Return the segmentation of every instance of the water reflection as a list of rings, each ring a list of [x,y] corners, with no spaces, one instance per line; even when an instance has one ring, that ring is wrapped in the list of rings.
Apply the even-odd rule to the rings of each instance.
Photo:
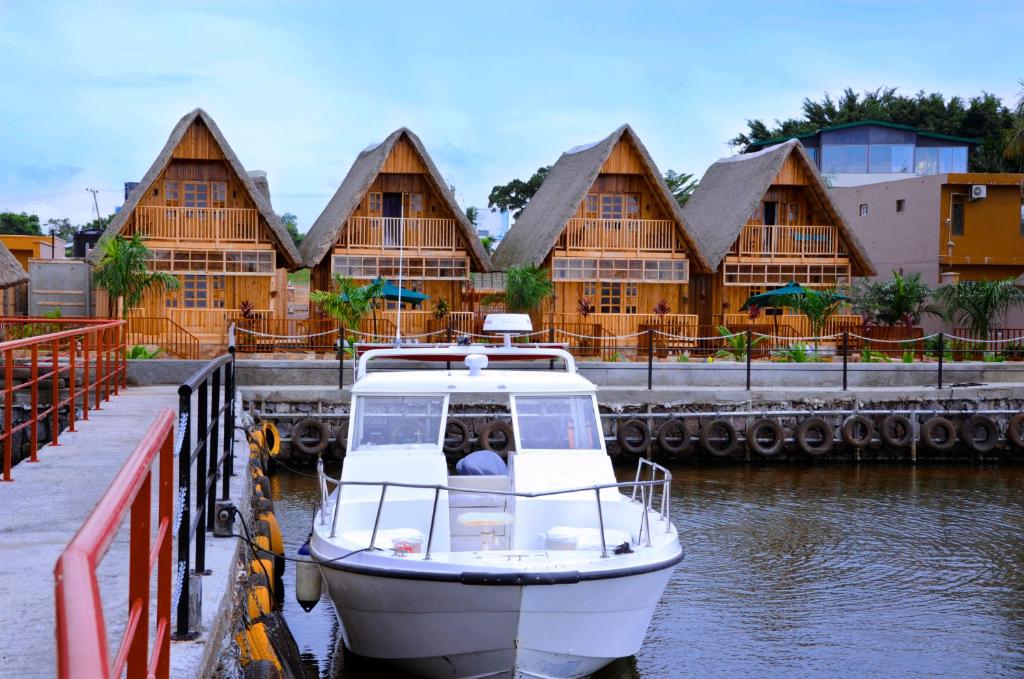
[[[680,676],[793,675],[1020,676],[1024,671],[1024,470],[1017,468],[896,468],[863,466],[818,468],[676,468],[672,510],[687,556],[676,571],[657,610],[644,647],[636,657],[619,660],[595,676],[603,679]],[[389,666],[345,656],[340,649],[338,624],[328,599],[307,615],[294,603],[293,570],[286,569],[285,615],[308,666],[307,676],[340,679],[398,675]],[[314,480],[284,470],[274,480],[277,508],[289,554],[308,536],[316,492]]]

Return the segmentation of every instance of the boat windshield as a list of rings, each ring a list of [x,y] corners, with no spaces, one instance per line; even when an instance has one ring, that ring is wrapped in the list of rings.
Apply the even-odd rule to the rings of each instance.
[[[353,443],[353,451],[428,449],[439,448],[444,396],[361,396],[357,398]]]
[[[515,396],[515,407],[521,450],[600,450],[601,430],[597,423],[592,396]]]

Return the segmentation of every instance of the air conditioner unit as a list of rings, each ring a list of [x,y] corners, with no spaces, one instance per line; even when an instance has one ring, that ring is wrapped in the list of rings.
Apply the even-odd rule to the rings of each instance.
[[[970,191],[970,200],[978,200],[983,199],[987,197],[987,185],[972,185]]]

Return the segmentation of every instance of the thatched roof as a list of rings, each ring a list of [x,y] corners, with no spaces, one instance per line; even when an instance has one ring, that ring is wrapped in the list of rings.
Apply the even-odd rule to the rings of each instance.
[[[0,242],[0,290],[24,283],[29,282],[29,275],[10,251],[4,243]]]
[[[331,250],[347,220],[352,214],[379,173],[396,143],[404,136],[414,148],[428,170],[428,177],[449,208],[467,244],[475,271],[491,271],[490,258],[483,247],[472,224],[458,204],[453,194],[417,135],[407,128],[403,127],[393,131],[382,143],[369,147],[360,153],[334,195],[302,241],[300,250],[305,267],[315,268]]]
[[[866,251],[832,200],[827,187],[800,142],[794,139],[762,151],[724,158],[713,164],[702,177],[693,195],[683,210],[690,228],[714,267],[718,267],[790,155],[798,154],[813,179],[810,187],[828,216],[839,232],[849,251],[854,274],[860,276],[876,275]]]
[[[564,229],[567,222],[577,211],[581,202],[596,180],[603,165],[621,139],[628,138],[636,148],[639,156],[654,183],[654,189],[677,225],[682,241],[686,244],[690,261],[699,271],[712,270],[697,242],[690,233],[683,213],[646,148],[629,125],[623,125],[607,137],[595,143],[575,148],[563,153],[548,173],[541,187],[531,199],[494,254],[494,268],[501,270],[525,264],[540,265],[546,258]]]
[[[121,209],[115,216],[88,258],[91,263],[97,263],[102,254],[102,242],[120,233],[139,202],[170,162],[174,150],[197,118],[202,120],[221,149],[228,163],[241,182],[277,241],[278,251],[284,258],[286,269],[301,268],[301,259],[291,237],[272,208],[267,194],[262,191],[243,166],[212,118],[202,109],[197,108],[182,117],[171,133],[165,146],[137,186],[132,190]]]

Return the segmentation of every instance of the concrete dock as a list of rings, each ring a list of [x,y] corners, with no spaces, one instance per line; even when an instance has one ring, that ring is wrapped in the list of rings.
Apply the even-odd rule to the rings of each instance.
[[[54,677],[56,672],[54,564],[141,438],[161,408],[177,409],[178,398],[176,386],[130,387],[95,411],[90,411],[89,420],[76,422],[76,432],[63,432],[57,445],[40,448],[38,463],[23,462],[14,468],[14,482],[0,484],[0,628],[4,630],[0,648],[0,677]],[[112,658],[128,618],[128,525],[125,521],[98,570]],[[204,579],[204,629],[209,629],[230,581],[229,574],[238,540],[208,540],[207,563],[215,575]],[[171,644],[172,676],[193,676],[203,662],[205,635],[196,641]],[[236,497],[246,489],[245,477],[240,475],[232,490]],[[246,455],[246,447],[236,442],[236,454]]]

